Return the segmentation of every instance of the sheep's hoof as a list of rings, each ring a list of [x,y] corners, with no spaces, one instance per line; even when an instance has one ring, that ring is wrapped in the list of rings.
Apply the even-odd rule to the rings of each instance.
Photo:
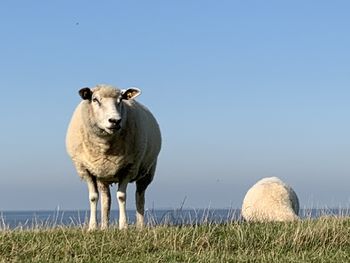
[[[141,223],[137,222],[139,223],[136,223],[136,228],[137,230],[141,230],[144,229],[144,223],[143,222]]]
[[[101,226],[101,230],[107,230],[108,229],[108,225],[103,225],[105,226]]]
[[[125,230],[129,227],[128,226],[127,224],[119,224],[119,230]]]
[[[90,225],[88,228],[88,232],[91,232],[97,230],[97,225],[93,224],[95,225]]]

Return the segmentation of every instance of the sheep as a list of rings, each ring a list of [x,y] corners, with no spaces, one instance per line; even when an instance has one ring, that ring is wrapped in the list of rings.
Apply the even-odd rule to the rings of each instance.
[[[299,205],[299,201],[297,196],[293,189],[277,177],[271,177],[267,178],[264,178],[259,181],[249,189],[244,198],[241,212],[243,217],[247,221],[256,221],[260,222],[273,221],[293,221],[298,219]]]
[[[78,175],[87,183],[89,195],[90,209],[89,230],[97,229],[97,217],[96,213],[99,194],[101,195],[101,229],[108,229],[110,213],[111,199],[109,186],[114,183],[118,183],[117,198],[119,209],[119,229],[127,229],[126,202],[126,192],[128,183],[136,181],[136,226],[141,229],[144,225],[144,214],[145,190],[152,181],[156,170],[157,160],[161,147],[161,135],[158,123],[150,111],[135,99],[141,92],[138,88],[132,88],[121,90],[109,85],[102,84],[92,88],[83,88],[78,91],[82,100],[76,108],[69,124],[66,137],[66,149],[74,164]]]

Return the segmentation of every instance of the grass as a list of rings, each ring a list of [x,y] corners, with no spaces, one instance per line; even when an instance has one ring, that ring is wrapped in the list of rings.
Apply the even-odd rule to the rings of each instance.
[[[104,231],[87,232],[85,228],[77,227],[36,228],[29,230],[0,230],[0,262],[319,262],[350,262],[350,219],[338,217],[325,217],[318,219],[308,219],[292,223],[251,223],[235,222],[228,224],[206,224],[190,226],[159,226],[145,229],[141,231],[131,228],[125,231],[120,231],[114,228]]]

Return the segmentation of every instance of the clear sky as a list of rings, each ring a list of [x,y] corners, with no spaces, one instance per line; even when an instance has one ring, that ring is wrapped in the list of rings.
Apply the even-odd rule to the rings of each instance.
[[[80,88],[101,83],[112,84],[122,88],[137,86],[144,92],[137,99],[150,108],[159,121],[163,136],[163,146],[155,179],[146,195],[146,207],[151,208],[177,208],[185,198],[185,206],[191,208],[240,208],[244,196],[249,187],[262,177],[277,176],[292,186],[298,195],[302,207],[348,207],[350,203],[350,28],[350,1],[213,1],[198,0],[168,1],[15,1],[5,0],[0,2],[0,62],[1,92],[0,115],[1,125],[0,148],[0,210],[77,209],[88,208],[87,189],[85,183],[81,182],[65,150],[65,134],[72,112],[80,100],[77,92]],[[134,185],[129,185],[128,208],[134,208]],[[117,209],[116,199],[112,199],[112,208]]]

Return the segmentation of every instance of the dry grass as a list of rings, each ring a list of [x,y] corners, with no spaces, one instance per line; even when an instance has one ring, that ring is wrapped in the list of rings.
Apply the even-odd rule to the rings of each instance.
[[[0,262],[158,262],[319,262],[350,262],[350,218],[325,217],[317,220],[309,219],[293,223],[267,223],[251,224],[245,223],[215,224],[187,226],[160,226],[139,231],[132,228],[126,231],[111,229],[104,231],[87,232],[85,229],[77,227],[59,227],[52,229],[39,228],[28,230],[4,230],[0,232]]]

